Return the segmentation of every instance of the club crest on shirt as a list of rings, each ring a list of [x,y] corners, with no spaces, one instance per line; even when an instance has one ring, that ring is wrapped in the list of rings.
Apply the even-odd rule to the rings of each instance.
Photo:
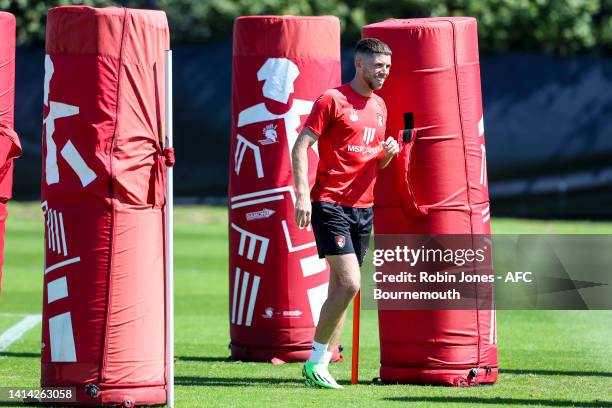
[[[358,121],[359,118],[356,110],[352,108],[350,110],[349,119],[354,122]]]
[[[378,124],[381,128],[383,125],[383,117],[382,113],[378,112],[377,114],[376,112],[377,122],[378,120]]]
[[[345,245],[345,237],[343,236],[335,236],[335,242],[338,248],[343,249]]]

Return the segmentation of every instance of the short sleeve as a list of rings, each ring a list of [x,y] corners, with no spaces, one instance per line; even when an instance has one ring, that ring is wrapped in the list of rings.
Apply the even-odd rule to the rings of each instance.
[[[314,103],[310,114],[305,122],[304,126],[308,128],[319,137],[324,133],[327,127],[335,115],[335,102],[333,96],[328,93],[323,93]]]

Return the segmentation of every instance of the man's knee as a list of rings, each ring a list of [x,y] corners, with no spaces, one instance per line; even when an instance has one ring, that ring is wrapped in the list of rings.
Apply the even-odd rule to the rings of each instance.
[[[354,298],[357,293],[360,289],[360,284],[358,280],[354,280],[348,279],[350,280],[344,280],[338,283],[334,291],[346,301],[348,302]]]
[[[330,279],[330,290],[337,293],[348,301],[352,299],[360,289],[360,271],[355,254],[344,254],[346,255],[329,256],[328,260],[330,264],[331,274],[332,279]]]

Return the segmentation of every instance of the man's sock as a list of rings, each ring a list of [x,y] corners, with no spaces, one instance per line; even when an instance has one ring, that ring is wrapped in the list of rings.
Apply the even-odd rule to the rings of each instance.
[[[308,361],[313,364],[322,364],[326,367],[330,361],[332,356],[332,352],[327,351],[328,344],[319,343],[314,340],[311,354]]]

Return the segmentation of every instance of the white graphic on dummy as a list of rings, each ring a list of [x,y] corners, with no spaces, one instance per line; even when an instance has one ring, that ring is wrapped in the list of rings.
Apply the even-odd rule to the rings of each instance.
[[[239,267],[235,268],[234,286],[232,302],[231,324],[242,325],[244,313],[244,308],[247,297],[247,292],[250,276],[249,272],[243,270],[242,277],[242,284],[239,290],[240,283],[241,271]],[[259,287],[260,280],[260,276],[253,275],[253,280],[250,292],[248,296],[249,299],[247,307],[247,312],[244,321],[244,326],[251,326],[253,313]],[[240,292],[239,299],[237,298]]]
[[[49,318],[46,323],[49,325],[49,340],[51,347],[51,362],[77,362],[76,356],[73,327],[70,312],[64,312]],[[69,254],[66,242],[66,236],[62,213],[49,207],[48,202],[44,201],[41,206],[45,220],[46,228],[47,248],[65,257]],[[47,304],[49,304],[69,297],[67,276],[61,276],[46,283],[46,296]],[[44,272],[45,276],[54,271],[69,265],[80,262],[80,257],[74,257],[70,259],[66,259],[49,266],[47,264],[47,257],[45,257],[45,268]]]
[[[70,311],[52,317],[48,319],[49,329],[49,337],[51,349],[51,362],[77,362],[73,330]]]
[[[240,233],[240,241],[238,251],[239,256],[245,256],[245,247],[247,243],[247,239],[249,241],[248,246],[248,251],[246,255],[246,259],[253,260],[258,241],[260,245],[259,253],[256,261],[260,264],[264,264],[269,243],[269,239],[245,230],[232,223],[231,225],[232,229],[233,229]]]
[[[240,174],[241,167],[244,156],[247,149],[251,149],[253,152],[255,160],[257,174],[258,178],[263,178],[264,174],[260,151],[259,147],[245,139],[242,135],[238,134],[237,137],[237,143],[236,150],[234,156],[235,164],[234,169],[237,175]]]
[[[314,255],[310,256],[300,259],[300,264],[304,278],[318,273],[323,272],[327,269],[327,265],[325,259],[319,258],[318,253]]]
[[[73,328],[70,312],[64,312],[52,317],[48,318],[49,332],[49,339],[51,346],[51,362],[77,362],[76,355]],[[47,304],[69,297],[68,288],[66,276],[62,276],[47,283]],[[44,275],[64,266],[81,261],[79,257],[68,259],[45,268]],[[47,220],[53,220],[56,227],[58,223],[55,211],[47,208],[47,202],[43,202],[43,207]],[[53,242],[57,240],[57,228],[54,233],[48,234]],[[60,245],[58,240],[57,246],[59,252]],[[64,241],[64,251],[66,248]],[[51,231],[48,227],[48,232]]]
[[[62,213],[56,210],[49,208],[47,201],[46,201],[41,204],[46,225],[47,233],[46,235],[47,239],[47,247],[53,251],[66,256],[68,255],[68,250],[66,242],[66,235],[64,226],[63,215]]]
[[[67,281],[65,275],[59,278],[48,283],[47,288],[47,303],[51,303],[55,301],[63,298],[68,297]]]
[[[289,253],[295,252],[310,248],[316,246],[316,242],[314,241],[299,245],[294,246],[292,241],[286,219],[281,221],[282,225],[283,231],[288,249]]]
[[[277,125],[271,124],[269,124],[263,128],[262,132],[264,136],[264,139],[261,139],[257,141],[262,145],[267,145],[271,144],[276,143],[278,138],[277,131]]]
[[[263,314],[260,316],[266,319],[270,319],[273,318],[274,313],[274,309],[271,307],[266,307]]]
[[[293,186],[284,186],[276,188],[238,195],[230,198],[230,208],[233,209],[275,201],[284,200],[285,198],[284,194],[288,192],[292,199],[293,204],[295,205],[296,197]]]
[[[311,311],[312,316],[315,327],[318,323],[321,308],[323,304],[327,298],[328,290],[328,283],[320,285],[307,290],[307,294]]]
[[[54,72],[54,65],[49,55],[45,55],[45,62],[44,91],[44,104],[49,107],[49,112],[46,118],[42,119],[45,127],[45,142],[46,146],[45,169],[46,183],[49,185],[55,184],[59,182],[59,171],[57,161],[57,147],[53,137],[55,130],[55,121],[59,119],[74,116],[80,114],[79,107],[49,100],[50,85]],[[96,177],[95,173],[86,163],[74,146],[71,141],[68,141],[61,151],[62,156],[78,176],[83,187],[91,183]]]
[[[266,208],[263,209],[258,211],[250,212],[246,214],[246,220],[249,221],[264,219],[266,219],[276,213],[276,211]]]
[[[481,211],[481,215],[483,216],[482,222],[485,223],[490,220],[490,207],[488,203],[486,207],[486,208]]]
[[[283,186],[278,188],[263,190],[245,194],[234,196],[230,198],[230,208],[233,210],[239,208],[285,199],[287,192],[290,196],[293,204],[295,207],[296,197],[293,186]],[[321,307],[327,296],[327,283],[307,290],[312,316],[315,323],[317,323]],[[327,267],[325,260],[318,259],[318,255],[303,257],[300,261],[303,276],[306,277],[325,271]],[[300,251],[317,246],[315,241],[293,246],[287,222],[286,220],[281,220],[284,235],[289,253]],[[255,235],[231,223],[232,228],[239,232],[241,236],[239,247],[239,255],[244,256],[244,248],[246,244],[246,237],[255,237],[265,240],[265,245],[266,251],[269,239]],[[235,320],[236,302],[238,298],[239,276],[237,271],[234,284],[234,292],[232,308],[232,324]],[[256,242],[252,240],[249,246],[249,251],[250,257],[247,253],[247,258],[252,260]]]
[[[285,186],[277,188],[264,190],[256,192],[239,195],[230,198],[230,206],[231,210],[243,207],[275,201],[281,200],[285,199],[284,193],[289,193],[291,197],[293,205],[295,206],[296,198],[295,192],[293,186]],[[310,242],[300,245],[296,245],[292,242],[287,222],[286,220],[282,220],[281,222],[288,249],[290,253],[313,247],[317,244],[315,241]],[[308,231],[312,230],[309,226]]]
[[[269,112],[264,103],[259,103],[244,110],[239,113],[237,127],[239,128],[250,124],[283,119],[287,138],[288,154],[290,158],[293,147],[298,136],[298,129],[301,123],[300,116],[310,113],[313,105],[312,101],[294,99],[290,110],[283,114],[279,115]],[[294,90],[293,84],[299,73],[298,67],[292,62],[285,58],[268,58],[258,72],[258,81],[264,80],[263,91],[264,97],[286,104]],[[283,193],[289,192],[295,207],[296,196],[292,186],[288,186],[266,190],[235,196],[230,199],[230,205],[232,209],[286,199]],[[313,319],[317,323],[322,304],[327,296],[327,284],[307,290]],[[314,241],[301,245],[293,246],[286,220],[281,220],[282,225],[289,252],[299,251],[317,245]],[[258,141],[263,145],[270,144],[276,139],[276,128],[265,127],[264,130],[266,139]],[[312,149],[318,154],[316,143]]]
[[[233,293],[232,300],[231,319],[231,323],[235,325],[236,317],[236,307],[237,303],[239,286],[240,282],[240,268],[236,267],[235,272],[234,280]]]
[[[281,312],[283,317],[297,318],[302,316],[303,314],[304,313],[300,310],[289,310]]]
[[[262,88],[264,97],[286,104],[289,100],[289,96],[294,92],[294,82],[300,73],[297,65],[288,59],[284,58],[268,58],[259,70],[257,76],[259,81],[265,81]],[[290,159],[292,149],[298,136],[298,129],[301,123],[300,116],[309,114],[313,105],[312,101],[298,99],[294,99],[291,108],[285,113],[280,115],[269,112],[263,102],[252,106],[245,109],[239,113],[237,127],[245,126],[250,124],[280,119],[284,119],[285,131],[287,136],[289,155]],[[315,143],[313,150],[317,152]]]
[[[76,257],[74,258],[68,259],[57,263],[53,265],[46,267],[44,273],[46,274],[60,268],[71,264],[80,262],[80,257]]]

